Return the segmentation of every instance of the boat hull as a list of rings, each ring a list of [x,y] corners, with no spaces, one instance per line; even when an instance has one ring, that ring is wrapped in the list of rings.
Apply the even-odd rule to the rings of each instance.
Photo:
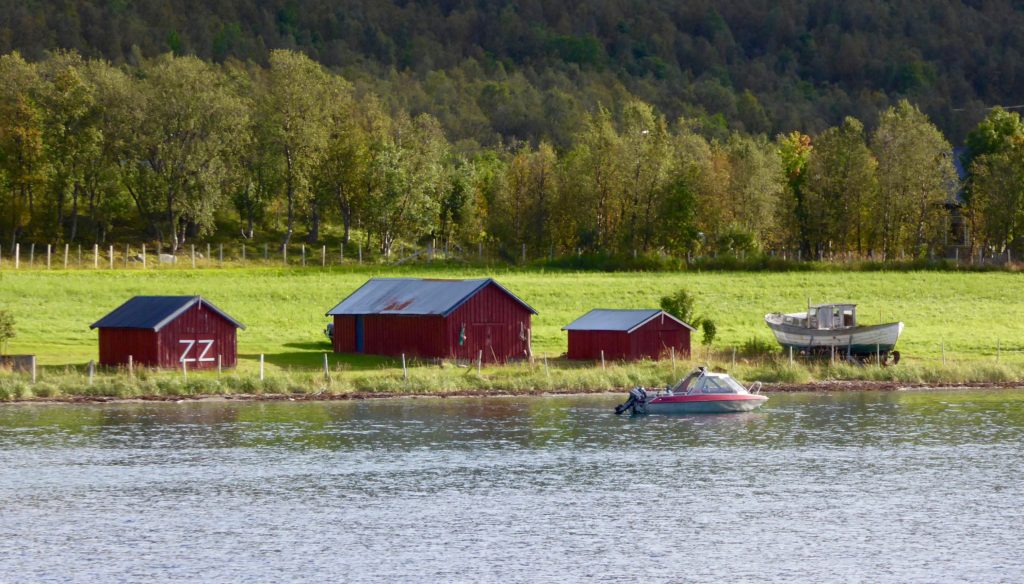
[[[709,395],[694,395],[664,396],[656,398],[646,404],[646,411],[650,414],[672,414],[744,412],[753,410],[764,404],[768,400],[767,396],[752,394],[713,394]]]
[[[825,330],[810,329],[773,322],[766,316],[766,322],[773,332],[778,342],[785,348],[793,348],[794,350],[814,352],[829,351],[833,348],[842,353],[850,352],[855,355],[873,355],[878,352],[886,354],[893,350],[904,327],[902,322],[890,323],[878,325],[853,327],[847,329]]]

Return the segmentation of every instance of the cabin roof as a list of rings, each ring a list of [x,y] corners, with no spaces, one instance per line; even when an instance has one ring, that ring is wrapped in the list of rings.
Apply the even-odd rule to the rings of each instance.
[[[565,326],[562,330],[573,331],[606,331],[631,332],[662,314],[692,331],[696,329],[692,326],[664,311],[659,309],[594,309]]]
[[[231,317],[207,300],[199,296],[135,296],[90,326],[91,329],[100,328],[131,328],[158,331],[195,305],[200,303],[216,313],[238,328],[245,329],[244,325]]]
[[[538,312],[492,279],[451,280],[407,278],[372,278],[328,312],[327,316],[347,315],[351,316],[370,315],[447,316],[488,285],[493,285],[534,315]]]

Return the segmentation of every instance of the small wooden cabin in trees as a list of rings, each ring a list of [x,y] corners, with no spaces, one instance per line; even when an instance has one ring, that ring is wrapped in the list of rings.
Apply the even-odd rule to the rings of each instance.
[[[178,368],[184,364],[189,369],[216,368],[219,360],[224,367],[234,367],[237,362],[236,331],[246,327],[200,296],[135,296],[90,326],[99,330],[99,362],[103,365],[126,365],[131,355],[134,364],[157,367]]]
[[[535,310],[492,279],[448,280],[401,278],[372,278],[326,314],[334,319],[332,338],[334,351],[341,353],[359,353],[394,356],[402,355],[435,358],[481,359],[487,362],[499,362],[528,357],[531,351],[531,318]]]
[[[639,360],[644,358],[657,359],[667,356],[674,350],[676,356],[690,356],[690,334],[695,328],[660,309],[634,310],[594,309],[564,327],[568,334],[568,358],[579,360],[598,360],[603,352],[605,359]]]

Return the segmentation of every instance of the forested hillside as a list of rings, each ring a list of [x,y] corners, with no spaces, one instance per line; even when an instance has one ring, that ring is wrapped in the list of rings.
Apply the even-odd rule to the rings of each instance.
[[[0,243],[150,241],[172,248],[205,239],[359,243],[389,256],[398,244],[484,245],[511,258],[560,254],[730,254],[772,251],[802,257],[926,257],[951,251],[1024,252],[1024,123],[1012,107],[1023,92],[1021,13],[1012,3],[724,2],[492,3],[176,2],[27,2],[0,6],[0,83]],[[963,156],[954,156],[953,144],[967,145]]]
[[[241,0],[85,0],[41,1],[1,0],[0,5],[0,54],[16,50],[33,61],[56,48],[73,49],[85,56],[130,63],[171,51],[220,62],[232,58],[266,65],[271,48],[296,49],[415,115],[424,111],[438,118],[453,142],[468,139],[486,146],[515,139],[567,146],[582,116],[599,104],[612,107],[629,93],[655,106],[670,119],[722,115],[711,122],[752,133],[819,132],[851,115],[872,125],[879,112],[904,97],[917,104],[956,145],[982,117],[986,106],[1024,104],[1024,4],[1007,0],[950,2],[855,0],[696,0],[511,1]]]

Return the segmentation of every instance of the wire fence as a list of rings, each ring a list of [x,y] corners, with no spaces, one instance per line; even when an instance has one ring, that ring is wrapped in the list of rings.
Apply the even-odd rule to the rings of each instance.
[[[486,262],[495,260],[496,256],[490,253],[486,254],[482,243],[473,253],[456,246],[435,247],[432,243],[426,247],[398,246],[387,255],[383,255],[375,248],[365,247],[359,243],[327,245],[290,244],[226,244],[220,243],[188,244],[173,250],[160,245],[140,244],[112,244],[102,245],[17,243],[6,249],[0,245],[0,269],[12,270],[35,269],[54,270],[85,269],[100,270],[133,269],[188,268],[192,269],[247,266],[327,267],[360,265],[366,263],[382,263],[400,265],[411,262],[458,259],[458,260]]]
[[[36,243],[19,243],[6,247],[0,245],[0,269],[93,269],[208,268],[251,265],[318,267],[348,266],[366,263],[400,265],[410,263],[451,260],[480,263],[525,264],[532,261],[577,258],[584,254],[580,247],[568,253],[556,254],[555,248],[535,249],[524,244],[514,245],[478,243],[468,249],[456,244],[445,243],[439,247],[434,241],[424,246],[397,244],[386,256],[377,248],[357,242],[315,245],[303,243],[286,245],[266,243],[206,243],[182,245],[175,250],[162,245],[121,243],[99,245]],[[971,253],[954,250],[939,259],[961,266],[983,266],[1012,267],[1015,259],[1011,251],[985,253],[981,250]],[[877,261],[876,258],[859,254],[838,254],[809,259],[841,265]],[[800,262],[806,261],[800,254],[787,251],[770,250],[761,255],[785,261]],[[687,264],[722,257],[716,254],[708,256],[683,255],[675,259]],[[632,258],[655,256],[663,261],[674,257],[662,251],[643,253],[633,249]],[[726,256],[744,262],[748,257],[744,251]],[[899,256],[888,260],[892,262],[907,262],[910,258]]]

